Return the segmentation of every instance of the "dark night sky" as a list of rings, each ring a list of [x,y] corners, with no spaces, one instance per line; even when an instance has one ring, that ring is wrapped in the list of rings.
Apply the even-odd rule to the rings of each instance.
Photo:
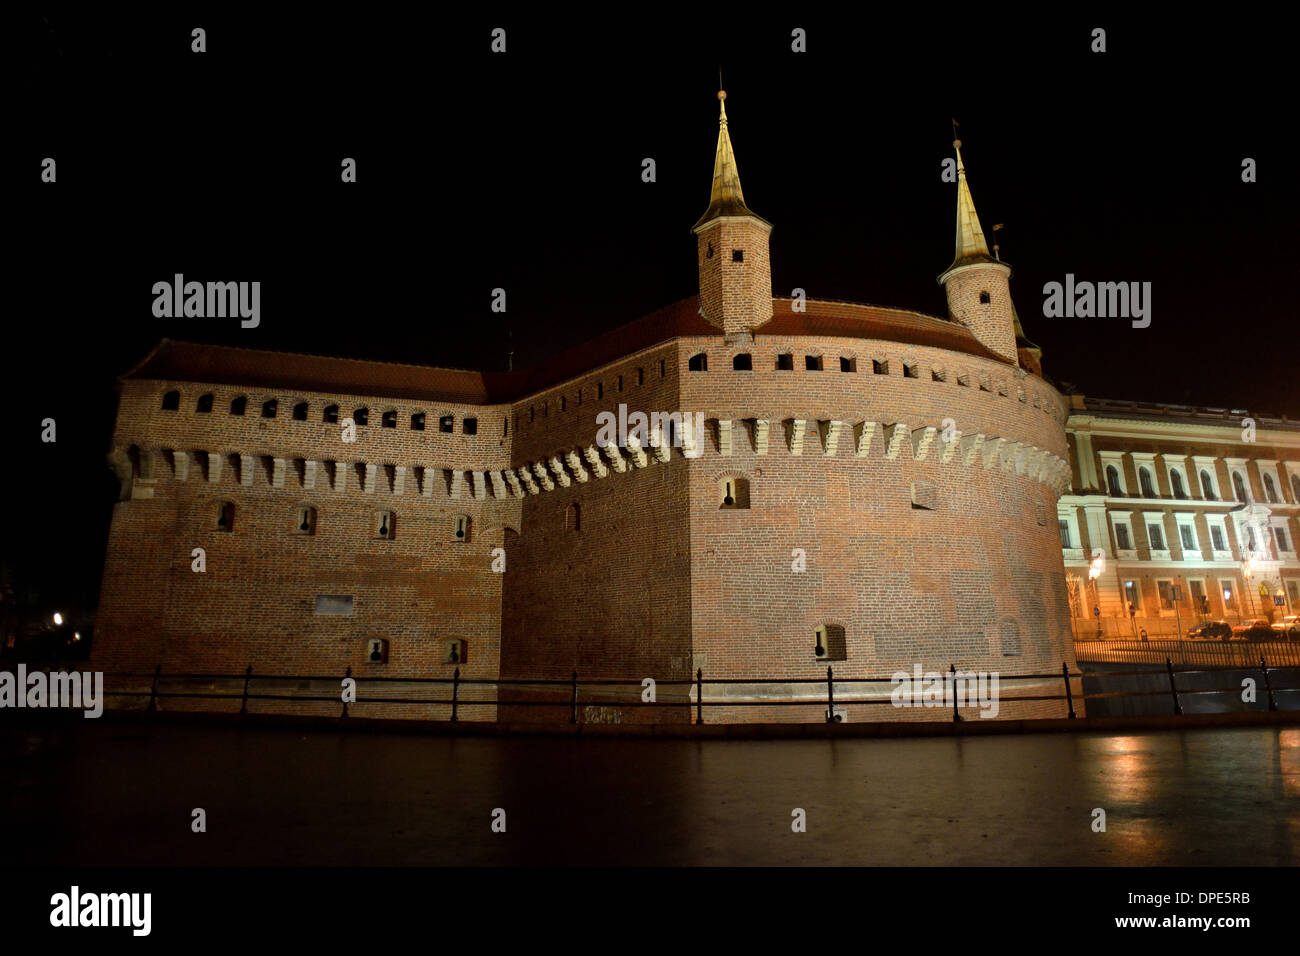
[[[915,22],[850,19],[800,10],[767,20],[739,4],[673,14],[642,6],[569,20],[511,15],[259,20],[104,13],[33,21],[8,175],[16,250],[2,359],[12,454],[1,473],[11,510],[0,556],[51,602],[94,603],[114,486],[103,463],[114,416],[114,380],[162,337],[463,367],[504,368],[507,323],[488,309],[491,288],[506,287],[517,367],[695,292],[694,223],[707,204],[717,126],[717,67],[723,66],[732,135],[748,205],[772,223],[773,290],[946,313],[937,276],[953,257],[955,188],[938,177],[958,117],[974,199],[986,230],[999,221],[1019,313],[1051,376],[1090,395],[1233,407],[1300,417],[1296,377],[1297,261],[1293,79],[1284,29],[1261,16],[1159,25],[1108,15],[949,14],[928,5]],[[153,318],[151,285],[178,271],[198,280],[262,280],[262,324]],[[1153,325],[1138,331],[1123,320],[1043,319],[1041,286],[1069,272],[1084,280],[1152,282]],[[359,184],[338,183],[341,156],[358,159]],[[1089,53],[1089,31],[1107,26],[1109,53]],[[38,182],[40,159],[58,159],[58,185]],[[189,30],[206,26],[209,53],[191,55]],[[508,54],[489,53],[489,31],[508,29]],[[58,444],[39,443],[41,418],[57,418]],[[808,30],[809,53],[790,53],[792,27]],[[1258,159],[1259,183],[1240,182],[1242,157]],[[640,182],[642,158],[656,159],[658,182]]]

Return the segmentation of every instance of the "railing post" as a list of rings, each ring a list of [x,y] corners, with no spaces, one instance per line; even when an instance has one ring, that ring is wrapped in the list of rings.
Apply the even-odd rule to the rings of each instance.
[[[578,693],[578,673],[575,669],[572,674],[571,716],[570,723],[576,724],[578,719],[578,707],[577,703]]]
[[[348,704],[344,699],[342,709],[342,718],[348,718]],[[345,679],[352,678],[352,670],[350,666],[348,666],[345,675]]]
[[[1264,677],[1264,681],[1268,698],[1269,710],[1274,711],[1278,710],[1270,680],[1265,659],[1261,654],[1259,665]]]
[[[156,698],[159,679],[161,671],[161,664],[157,664],[152,682],[149,702],[147,708],[147,712],[156,712]]]
[[[827,722],[834,722],[834,709],[833,680],[832,667],[828,664],[827,671],[828,709],[826,718]]]
[[[702,668],[697,668],[697,724],[703,724],[703,695]]]
[[[457,721],[458,701],[458,694],[460,675],[460,670],[458,666],[454,669],[453,680],[453,689],[452,706],[450,719],[451,723]]]
[[[1183,711],[1178,696],[1175,680],[1174,672],[1171,659],[1167,657],[1166,662],[1171,692],[1174,704],[1174,711],[1176,715],[1182,715]]]
[[[247,703],[248,699],[249,683],[253,669],[250,663],[245,672],[245,677],[241,701],[241,707],[239,712],[241,715],[247,713]]]
[[[1073,706],[1070,679],[1067,662],[1063,662],[1062,669],[1068,707],[1068,716],[1071,720],[1076,718],[1076,714]]]
[[[962,718],[959,713],[958,702],[958,697],[956,681],[956,673],[954,664],[950,664],[950,672],[952,685],[953,701],[953,722],[960,722]]]

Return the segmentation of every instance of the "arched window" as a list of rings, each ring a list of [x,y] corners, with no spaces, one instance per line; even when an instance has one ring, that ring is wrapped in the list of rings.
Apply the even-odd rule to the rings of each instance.
[[[219,531],[228,532],[232,531],[235,518],[235,506],[233,502],[225,501],[217,502],[215,520],[215,529]]]
[[[270,399],[263,403],[261,414],[263,418],[275,418],[278,410],[278,401],[275,399]]]
[[[247,397],[241,396],[232,400],[230,404],[230,415],[243,416],[245,413],[247,402]]]
[[[212,393],[207,393],[200,396],[196,405],[196,412],[203,414],[211,413],[214,402],[214,397]]]
[[[1207,470],[1201,469],[1199,474],[1203,495],[1206,500],[1217,500],[1214,489],[1211,477]]]
[[[575,501],[570,503],[566,508],[565,517],[565,529],[571,531],[581,531],[581,511],[579,503]]]
[[[180,402],[180,395],[179,391],[173,390],[164,394],[161,406],[163,410],[178,410]]]
[[[384,428],[391,428],[395,429],[397,426],[397,412],[394,410],[387,410],[381,414],[381,426]]]
[[[752,355],[748,353],[741,353],[733,356],[733,370],[752,371]]]
[[[1174,495],[1177,499],[1184,499],[1188,498],[1185,488],[1181,472],[1175,469],[1170,472],[1171,483]]]
[[[355,410],[352,417],[355,425],[359,427],[368,425],[368,408],[362,407]]]
[[[721,509],[748,509],[750,505],[749,484],[747,478],[736,476],[724,476],[719,481],[719,500]]]
[[[697,353],[688,359],[688,370],[694,372],[700,372],[707,371],[707,355],[704,353]]]
[[[301,402],[294,404],[292,412],[292,419],[295,421],[308,421],[309,406],[307,402]]]
[[[1276,487],[1272,475],[1267,473],[1263,475],[1263,481],[1266,497],[1269,503],[1278,503],[1278,499]]]
[[[1153,498],[1157,497],[1150,470],[1144,466],[1139,469],[1139,480],[1142,496],[1145,498]]]
[[[332,404],[325,407],[322,414],[322,422],[328,424],[337,424],[339,420],[339,406]]]
[[[1247,496],[1245,483],[1240,473],[1234,471],[1232,477],[1234,492],[1236,500],[1242,502],[1247,502]]]
[[[1108,489],[1110,496],[1122,496],[1123,492],[1120,480],[1119,471],[1115,465],[1108,465],[1106,468],[1106,476]]]

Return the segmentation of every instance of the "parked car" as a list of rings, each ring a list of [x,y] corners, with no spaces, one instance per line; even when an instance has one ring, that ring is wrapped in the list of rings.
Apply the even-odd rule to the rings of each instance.
[[[1263,618],[1259,618],[1251,620],[1247,620],[1232,628],[1232,640],[1258,641],[1269,641],[1275,639],[1275,633],[1267,620]]]
[[[1272,628],[1275,633],[1275,638],[1280,637],[1294,641],[1300,640],[1300,615],[1288,615],[1272,624]]]
[[[1193,640],[1219,640],[1226,641],[1230,639],[1232,634],[1232,626],[1226,621],[1218,620],[1204,622],[1190,628],[1187,634],[1187,638]]]

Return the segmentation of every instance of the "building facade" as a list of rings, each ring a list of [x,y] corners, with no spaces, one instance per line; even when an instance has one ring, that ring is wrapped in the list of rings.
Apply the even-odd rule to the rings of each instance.
[[[1074,658],[1058,518],[1070,478],[1067,400],[1042,376],[1039,351],[1023,337],[1009,292],[1010,267],[988,249],[957,148],[957,255],[942,275],[949,315],[772,295],[767,223],[744,202],[722,94],[711,201],[695,228],[700,293],[524,371],[492,374],[165,342],[123,378],[111,460],[123,490],[113,515],[95,644],[96,661],[106,669],[243,672],[397,678],[461,676],[474,681],[631,679],[632,690],[607,689],[585,720],[692,720],[693,678],[735,681],[706,688],[735,705],[709,709],[707,721],[824,720],[827,666],[837,679],[886,678],[884,685],[836,684],[842,719],[925,719],[932,713],[867,703],[887,699],[895,671],[1055,674]],[[568,719],[566,690],[557,709],[513,703],[549,699],[547,690],[507,685],[504,706],[462,709],[462,718]],[[354,713],[445,717],[446,706],[398,709],[360,700]],[[1062,703],[1003,703],[1002,717],[1063,715]],[[647,676],[673,709],[636,709]],[[1003,694],[1059,693],[1060,681],[1033,680]]]
[[[1300,423],[1233,410],[1097,400],[1075,395],[1067,425],[1071,452],[1071,491],[1058,499],[1059,523],[1074,631],[1077,637],[1185,634],[1190,626],[1208,618],[1233,623],[1262,616],[1273,621],[1300,608],[1300,566],[1295,545],[1300,526]]]

